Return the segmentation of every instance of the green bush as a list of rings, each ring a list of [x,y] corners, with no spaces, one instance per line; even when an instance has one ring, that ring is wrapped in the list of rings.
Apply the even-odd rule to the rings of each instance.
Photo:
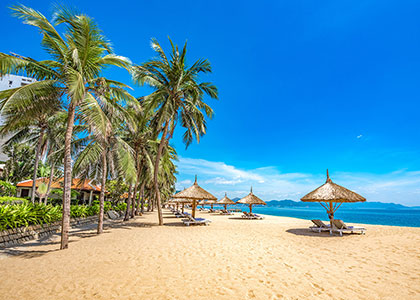
[[[0,199],[0,205],[3,204],[24,204],[28,203],[28,200],[24,198],[13,197],[5,196],[1,196]]]
[[[27,203],[29,204],[13,205],[4,205],[0,206],[0,230],[4,230],[10,228],[15,228],[25,226],[40,224],[46,224],[54,222],[60,220],[62,215],[61,207],[57,206],[39,204],[35,204]]]
[[[127,206],[127,204],[125,203],[118,203],[115,207],[114,205],[114,209],[117,211],[125,211]]]
[[[16,187],[12,184],[6,181],[0,180],[0,195],[3,196],[9,196],[13,194],[16,194]]]

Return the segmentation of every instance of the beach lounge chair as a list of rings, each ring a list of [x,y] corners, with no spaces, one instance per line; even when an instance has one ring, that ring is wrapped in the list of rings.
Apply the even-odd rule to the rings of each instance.
[[[193,225],[207,225],[212,222],[211,221],[207,219],[201,218],[194,218],[190,215],[187,215],[187,218],[182,220],[185,226]]]
[[[264,219],[264,217],[257,214],[252,213],[250,214],[252,219],[256,219],[260,220]]]
[[[243,214],[240,216],[243,218],[249,218],[249,214],[247,212],[243,211]]]
[[[315,220],[311,220],[315,225],[316,226],[312,226],[308,227],[313,231],[316,231],[320,233],[320,232],[325,231],[329,231],[331,235],[332,233],[331,228],[329,224],[328,225],[323,222],[322,221],[318,219],[313,219]]]
[[[340,236],[344,235],[343,234],[343,232],[351,232],[349,233],[360,232],[361,234],[365,234],[366,228],[361,227],[349,226],[345,224],[342,220],[338,219],[334,219],[333,222],[333,231],[336,231],[340,233]]]
[[[230,211],[226,210],[220,210],[220,214],[223,215],[232,215],[232,213]]]
[[[247,219],[257,219],[261,220],[265,218],[256,214],[252,213],[243,212],[243,215],[240,217]]]
[[[178,212],[176,212],[175,215],[177,218],[183,218],[187,216],[186,213]]]

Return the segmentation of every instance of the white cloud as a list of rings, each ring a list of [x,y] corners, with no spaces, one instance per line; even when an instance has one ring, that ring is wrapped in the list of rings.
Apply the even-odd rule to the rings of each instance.
[[[361,134],[357,136],[357,139],[360,139],[364,136]]]
[[[215,162],[206,160],[181,157],[178,163],[178,182],[176,186],[178,190],[191,185],[195,175],[198,175],[198,180],[201,185],[218,197],[222,197],[226,191],[231,198],[246,196],[252,186],[255,193],[265,200],[284,199],[298,200],[303,196],[325,182],[325,174],[293,173],[282,173],[275,166],[270,166],[247,170],[238,168],[223,162]],[[397,170],[391,173],[383,174],[336,172],[330,173],[333,181],[363,195],[369,201],[394,202],[409,205],[420,205],[420,171]]]

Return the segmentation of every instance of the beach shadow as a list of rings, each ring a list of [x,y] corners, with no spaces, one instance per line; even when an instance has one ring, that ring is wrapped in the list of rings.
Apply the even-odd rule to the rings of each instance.
[[[168,219],[176,219],[177,217],[173,215],[166,215],[168,216],[163,215],[163,218]]]
[[[265,219],[250,219],[239,217],[229,217],[229,220],[237,220],[252,221],[262,221]]]
[[[0,256],[17,256],[29,259],[42,256],[51,252],[59,251],[59,248],[61,243],[60,239],[61,233],[55,233],[55,234],[26,242],[9,248],[0,248]],[[132,219],[129,221],[124,222],[120,219],[115,221],[107,220],[104,226],[104,230],[102,234],[107,234],[111,232],[110,229],[117,228],[129,229],[138,228],[150,228],[153,226],[157,226],[157,224],[151,223],[140,222],[139,219]],[[71,238],[77,237],[81,239],[86,238],[92,238],[99,235],[96,233],[97,223],[91,223],[77,226],[72,228],[69,233],[69,244],[79,242]],[[53,245],[57,248],[49,250],[35,250],[39,247],[46,246],[49,245]]]
[[[165,223],[164,226],[180,227],[188,227],[186,226],[185,226],[183,222],[175,222],[171,223]]]
[[[104,225],[104,230],[106,230],[114,228],[121,228],[125,229],[140,228],[151,228],[152,226],[156,226],[158,225],[154,223],[144,222],[139,222],[136,220],[130,219],[132,220],[126,221],[115,222]]]
[[[6,249],[2,251],[4,255],[11,256],[18,256],[23,258],[28,259],[39,257],[49,253],[59,251],[58,247],[57,249],[47,250],[30,250],[10,249]],[[27,245],[22,245],[18,247],[23,247]]]
[[[320,238],[330,238],[337,237],[337,235],[330,235],[330,233],[328,232],[323,232],[317,233],[319,232],[314,232],[307,228],[292,228],[294,229],[290,229],[286,230],[286,232],[292,234],[302,236],[306,236]]]

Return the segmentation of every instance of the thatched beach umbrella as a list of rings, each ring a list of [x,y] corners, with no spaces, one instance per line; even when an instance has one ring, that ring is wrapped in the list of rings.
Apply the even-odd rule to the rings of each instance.
[[[254,195],[252,191],[252,186],[249,194],[243,198],[236,202],[238,203],[245,204],[249,205],[250,211],[251,214],[252,212],[252,205],[266,205],[266,203],[258,197]]]
[[[187,203],[191,203],[192,201],[193,200],[182,198],[172,198],[170,201],[170,203],[172,203],[176,204],[177,208],[178,211],[178,205],[181,204],[182,206],[181,211],[182,209],[182,213],[184,213],[184,205]]]
[[[217,204],[217,198],[215,199],[211,199],[206,201],[205,204],[210,204],[211,208],[212,209],[213,209],[213,205],[216,204]]]
[[[227,205],[234,205],[235,203],[234,201],[227,197],[227,193],[225,193],[225,195],[222,199],[217,202],[219,204],[224,206],[225,210],[227,210]]]
[[[217,198],[202,188],[197,184],[197,177],[196,175],[194,184],[190,187],[178,193],[173,196],[174,199],[178,198],[182,198],[192,200],[192,217],[195,217],[195,212],[196,208],[197,200],[217,200]]]
[[[330,180],[328,169],[327,171],[327,178],[326,183],[301,198],[301,201],[308,202],[319,202],[326,210],[330,220],[331,228],[332,226],[332,222],[334,218],[334,214],[341,205],[342,203],[349,202],[347,203],[356,202],[363,202],[367,200],[360,195],[354,192],[332,182],[331,178]]]

